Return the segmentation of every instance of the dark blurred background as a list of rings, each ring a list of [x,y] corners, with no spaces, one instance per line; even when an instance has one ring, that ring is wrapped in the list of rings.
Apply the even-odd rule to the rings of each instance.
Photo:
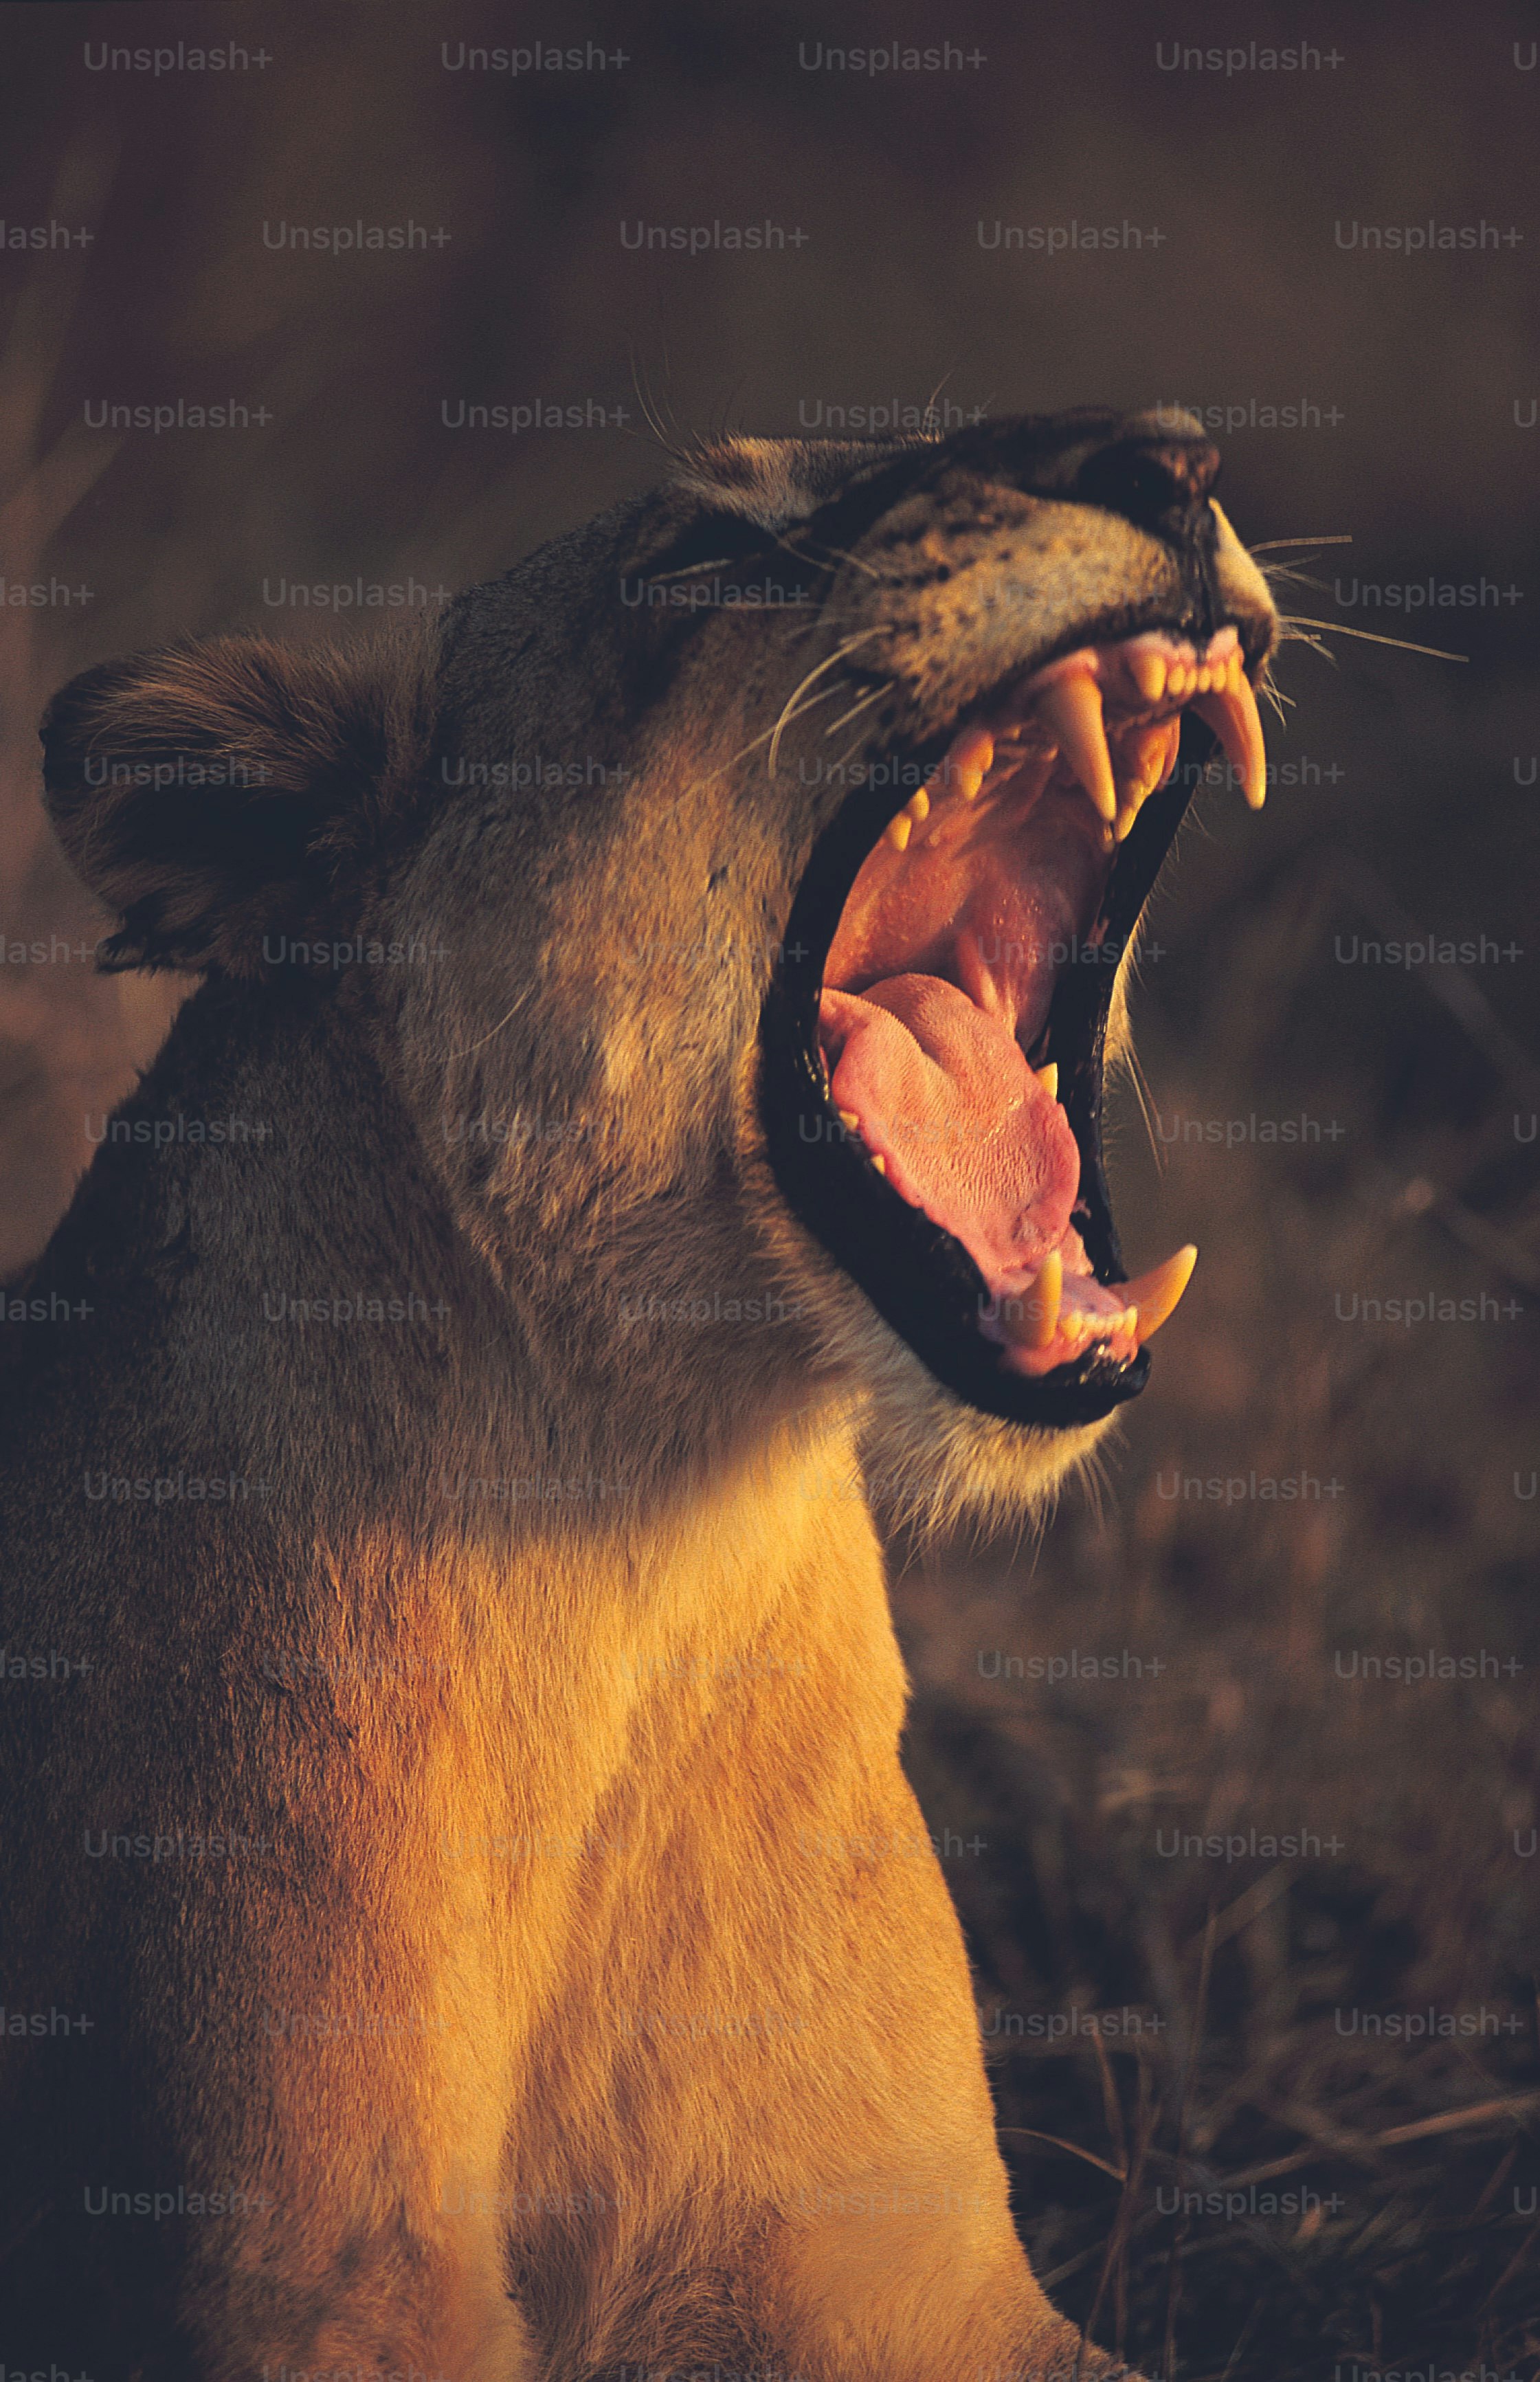
[[[918,1685],[908,1756],[966,1922],[1025,2235],[1062,2302],[1155,2374],[1221,2377],[1432,2364],[1533,2376],[1540,2360],[1535,1522],[1540,1219],[1535,610],[1537,110],[1534,17],[1515,7],[1224,12],[1143,7],[408,6],[291,0],[265,7],[10,6],[3,14],[0,453],[0,1271],[34,1254],[185,985],[92,972],[101,920],[67,874],[38,803],[35,721],[52,689],[95,659],[180,633],[251,627],[298,639],[348,633],[380,611],[294,603],[295,587],[388,583],[431,604],[659,474],[664,437],[837,430],[842,408],[1040,411],[1087,401],[1199,408],[1225,449],[1224,501],[1312,629],[1282,652],[1276,787],[1260,820],[1222,789],[1204,792],[1158,905],[1135,1013],[1147,1091],[1120,1103],[1118,1199],[1134,1270],[1192,1236],[1204,1262],[1120,1438],[1034,1548],[895,1547],[897,1611]],[[637,226],[772,225],[786,238],[768,252],[647,252]],[[1143,237],[1111,250],[1009,245],[1007,227],[1131,227]],[[934,68],[856,71],[830,55],[892,43],[949,48]],[[304,253],[292,227],[396,227],[407,245]],[[478,406],[574,408],[559,429],[456,427]],[[1363,1300],[1473,1301],[1469,1320],[1365,1320]],[[540,45],[581,60],[501,72],[471,54]],[[1432,941],[1473,956],[1371,964],[1363,945]],[[170,427],[112,426],[111,407],[171,408]],[[1449,661],[1335,633],[1336,626],[1448,650]],[[193,407],[234,409],[235,426],[190,426]]]

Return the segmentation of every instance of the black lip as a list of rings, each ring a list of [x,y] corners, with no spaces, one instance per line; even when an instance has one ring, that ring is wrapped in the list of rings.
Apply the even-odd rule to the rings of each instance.
[[[816,1032],[825,962],[856,873],[911,789],[867,785],[854,790],[821,835],[799,885],[761,1018],[761,1106],[773,1173],[788,1205],[938,1381],[976,1410],[1020,1424],[1061,1429],[1097,1421],[1144,1389],[1152,1364],[1147,1348],[1119,1364],[1091,1349],[1078,1361],[1034,1379],[1007,1370],[979,1326],[989,1286],[963,1246],[894,1190],[840,1126],[825,1082]],[[1102,934],[1058,971],[1048,1018],[1048,1049],[1060,1065],[1059,1096],[1081,1153],[1081,1182],[1076,1222],[1097,1280],[1107,1285],[1127,1280],[1105,1179],[1101,1133],[1105,1039],[1117,966],[1189,804],[1201,765],[1217,746],[1206,727],[1184,714],[1178,766],[1167,786],[1146,802],[1117,857],[1099,912]],[[901,757],[924,774],[940,761],[954,732],[949,729],[924,746],[874,750],[874,764]]]

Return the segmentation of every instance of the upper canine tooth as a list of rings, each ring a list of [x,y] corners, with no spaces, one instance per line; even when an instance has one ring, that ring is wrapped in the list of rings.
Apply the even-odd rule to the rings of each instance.
[[[923,788],[914,793],[905,806],[905,814],[916,823],[923,822],[929,815],[930,800],[927,792]]]
[[[1044,1088],[1051,1099],[1057,1100],[1058,1087],[1058,1062],[1049,1062],[1040,1069],[1034,1071],[1036,1080]]]
[[[1186,1245],[1160,1265],[1123,1286],[1129,1305],[1137,1309],[1137,1337],[1141,1346],[1159,1330],[1176,1308],[1191,1279],[1199,1254],[1194,1245]]]
[[[1117,817],[1117,796],[1111,760],[1105,731],[1100,689],[1089,671],[1076,669],[1048,687],[1039,698],[1038,710],[1102,818],[1110,825]]]
[[[1198,700],[1192,706],[1197,716],[1216,732],[1228,759],[1240,773],[1245,798],[1250,806],[1259,810],[1265,803],[1266,791],[1266,755],[1261,721],[1253,688],[1242,671],[1235,681],[1228,678],[1222,690]]]

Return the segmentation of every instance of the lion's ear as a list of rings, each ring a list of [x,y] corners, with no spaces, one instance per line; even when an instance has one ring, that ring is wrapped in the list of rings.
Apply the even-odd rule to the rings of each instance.
[[[299,651],[241,636],[189,642],[99,667],[76,679],[54,698],[42,726],[47,807],[71,865],[124,924],[104,947],[103,966],[261,972],[263,938],[312,920],[425,790],[432,735],[430,653],[425,641],[405,636],[355,648]]]

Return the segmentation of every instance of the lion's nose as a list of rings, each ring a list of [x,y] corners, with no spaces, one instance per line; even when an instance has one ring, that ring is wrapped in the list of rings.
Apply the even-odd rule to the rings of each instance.
[[[1082,466],[1075,493],[1081,498],[1121,513],[1141,525],[1171,533],[1183,527],[1205,502],[1219,470],[1219,452],[1205,437],[1137,435],[1119,439],[1100,449]]]

